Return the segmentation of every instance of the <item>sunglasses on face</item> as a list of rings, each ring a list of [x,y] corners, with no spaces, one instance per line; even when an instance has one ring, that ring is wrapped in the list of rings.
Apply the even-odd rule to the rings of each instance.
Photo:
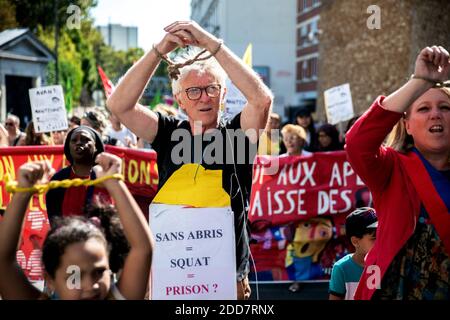
[[[6,126],[14,126],[14,123],[10,122],[6,122],[5,125]]]
[[[201,98],[203,91],[211,98],[215,98],[219,96],[221,91],[221,85],[217,84],[213,84],[205,87],[191,87],[185,90],[185,91],[189,100],[198,100]]]

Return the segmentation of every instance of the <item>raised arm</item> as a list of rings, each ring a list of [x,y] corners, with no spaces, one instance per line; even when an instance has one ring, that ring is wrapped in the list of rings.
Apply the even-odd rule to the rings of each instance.
[[[401,113],[406,111],[409,106],[436,83],[448,80],[450,69],[449,54],[447,50],[441,46],[425,47],[417,57],[415,65],[414,77],[398,90],[388,96],[382,103],[382,107],[388,110]]]
[[[156,113],[141,105],[138,102],[160,61],[160,59],[155,52],[154,47],[149,51],[135,64],[129,69],[112,94],[108,99],[106,104],[110,111],[128,128],[139,137],[151,143],[156,136],[158,125],[158,118]],[[158,51],[165,55],[179,46],[185,47],[184,42],[175,35],[166,34],[162,41],[157,46]]]
[[[17,244],[19,243],[22,226],[27,207],[32,196],[32,193],[21,193],[14,194],[5,212],[4,217],[0,225],[0,295],[4,299],[38,299],[41,291],[32,286],[16,262],[16,256]],[[39,162],[26,163],[20,167],[17,174],[19,187],[32,187],[40,179],[49,175],[51,168],[48,162],[38,161]]]
[[[349,161],[356,172],[372,190],[382,190],[389,181],[392,168],[392,162],[389,157],[393,153],[381,146],[385,138],[397,122],[401,119],[402,115],[414,101],[434,85],[434,83],[447,80],[449,71],[449,54],[443,47],[427,47],[421,51],[416,61],[414,79],[409,80],[405,85],[384,99],[380,97],[375,102],[356,122],[346,135],[346,149]]]
[[[144,298],[146,294],[151,265],[154,242],[150,229],[140,208],[131,194],[123,181],[110,179],[103,183],[114,200],[125,235],[130,245],[130,250],[125,261],[122,273],[119,280],[118,289],[125,298],[135,300]],[[100,165],[93,167],[98,177],[122,172],[121,171],[121,159],[113,154],[103,153],[97,156],[97,163]]]
[[[206,49],[210,52],[216,52],[215,57],[227,74],[231,80],[243,94],[247,100],[247,104],[244,107],[241,117],[241,126],[243,130],[251,129],[260,130],[264,130],[272,104],[273,99],[271,91],[263,82],[256,73],[231,51],[217,38],[200,27],[196,22],[190,21],[180,21],[172,24],[165,28],[167,32],[178,35],[188,43],[198,47]],[[221,44],[220,50],[216,51],[220,44]]]

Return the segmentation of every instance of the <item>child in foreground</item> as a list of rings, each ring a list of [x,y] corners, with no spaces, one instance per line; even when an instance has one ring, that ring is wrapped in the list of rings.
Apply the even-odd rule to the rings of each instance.
[[[142,212],[122,180],[109,179],[102,183],[114,200],[130,249],[124,262],[120,278],[113,284],[109,262],[109,246],[102,231],[93,223],[85,218],[65,218],[48,233],[42,249],[42,259],[45,279],[52,294],[48,296],[37,289],[29,282],[16,262],[16,251],[26,210],[32,196],[32,192],[20,192],[14,194],[6,210],[3,220],[0,225],[0,295],[4,299],[31,299],[93,300],[116,299],[144,299],[147,289],[154,243],[153,237]],[[26,188],[32,187],[41,180],[47,181],[52,169],[47,161],[37,161],[22,165],[17,172],[18,187]],[[97,178],[112,175],[121,172],[121,158],[107,153],[100,153],[95,160],[99,164],[94,167]]]

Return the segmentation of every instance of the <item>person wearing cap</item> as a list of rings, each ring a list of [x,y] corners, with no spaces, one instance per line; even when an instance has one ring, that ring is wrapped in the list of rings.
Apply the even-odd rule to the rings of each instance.
[[[375,210],[369,207],[363,207],[355,210],[347,216],[345,225],[346,231],[346,235],[355,248],[355,252],[347,255],[334,264],[329,285],[329,300],[354,300],[354,295],[364,268],[365,257],[373,246],[376,238],[376,231],[378,222]]]
[[[64,146],[64,154],[70,165],[62,169],[53,175],[52,180],[60,180],[80,178],[81,179],[96,179],[95,173],[92,169],[95,164],[95,159],[97,155],[104,151],[104,146],[100,136],[96,131],[89,127],[82,125],[71,130],[67,135]],[[72,216],[80,216],[84,215],[84,209],[86,205],[91,203],[93,199],[100,201],[105,204],[111,203],[111,199],[108,193],[103,189],[94,187],[78,186],[80,187],[62,188],[58,188],[49,190],[46,195],[46,203],[48,216],[50,220],[57,216],[63,217]]]

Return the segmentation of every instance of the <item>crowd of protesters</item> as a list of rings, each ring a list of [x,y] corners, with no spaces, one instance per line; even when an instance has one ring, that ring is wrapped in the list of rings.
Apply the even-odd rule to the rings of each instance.
[[[330,285],[330,299],[449,299],[450,250],[450,160],[450,91],[445,85],[450,73],[449,53],[442,47],[426,47],[418,55],[413,76],[405,85],[387,97],[379,97],[363,115],[350,120],[345,132],[340,132],[333,124],[316,124],[308,107],[299,108],[291,122],[283,125],[280,115],[271,112],[272,97],[269,88],[218,39],[193,22],[177,22],[165,28],[165,37],[128,71],[108,101],[108,111],[91,110],[78,117],[68,118],[69,128],[49,134],[36,132],[32,121],[28,123],[24,132],[20,131],[20,119],[11,113],[0,127],[0,143],[2,147],[47,145],[62,145],[70,165],[54,174],[46,162],[28,163],[20,167],[17,177],[19,187],[32,187],[42,179],[93,179],[121,172],[120,158],[104,152],[104,144],[130,148],[152,148],[157,152],[161,188],[180,167],[170,162],[169,157],[173,147],[169,135],[178,127],[186,128],[192,135],[203,134],[218,127],[225,136],[227,128],[264,130],[259,140],[258,155],[311,157],[315,152],[331,152],[345,150],[354,169],[371,191],[375,208],[358,208],[346,218],[346,233],[356,252],[346,256],[334,265]],[[0,294],[7,299],[140,299],[146,298],[154,242],[144,216],[123,182],[112,179],[104,183],[105,190],[95,187],[60,188],[49,191],[46,196],[48,215],[53,225],[44,243],[42,261],[46,271],[46,292],[40,292],[23,277],[16,263],[16,252],[26,208],[32,192],[17,193],[13,196],[0,226]],[[249,262],[249,247],[246,221],[248,212],[243,200],[249,197],[251,185],[251,167],[247,162],[244,166],[220,167],[231,182],[236,181],[237,190],[225,178],[222,186],[231,198],[231,207],[235,214],[237,298],[249,299],[251,290],[248,282]],[[160,61],[169,53],[187,45],[194,45],[211,53],[215,63],[192,63],[171,72],[174,95],[181,109],[160,105],[153,111],[138,104],[139,98]],[[227,73],[249,101],[237,116],[224,123],[219,118],[219,109],[225,97],[223,71]],[[81,290],[67,290],[62,270],[68,260],[84,266],[83,272],[90,275],[90,284]],[[369,274],[366,269],[373,266],[380,268],[380,285],[376,287],[366,285]],[[193,123],[198,120],[204,121],[199,133]],[[247,135],[248,143],[256,143],[259,138]],[[384,140],[390,131],[391,135],[385,145]],[[93,197],[102,201],[94,204]],[[118,275],[113,282],[111,274]]]

